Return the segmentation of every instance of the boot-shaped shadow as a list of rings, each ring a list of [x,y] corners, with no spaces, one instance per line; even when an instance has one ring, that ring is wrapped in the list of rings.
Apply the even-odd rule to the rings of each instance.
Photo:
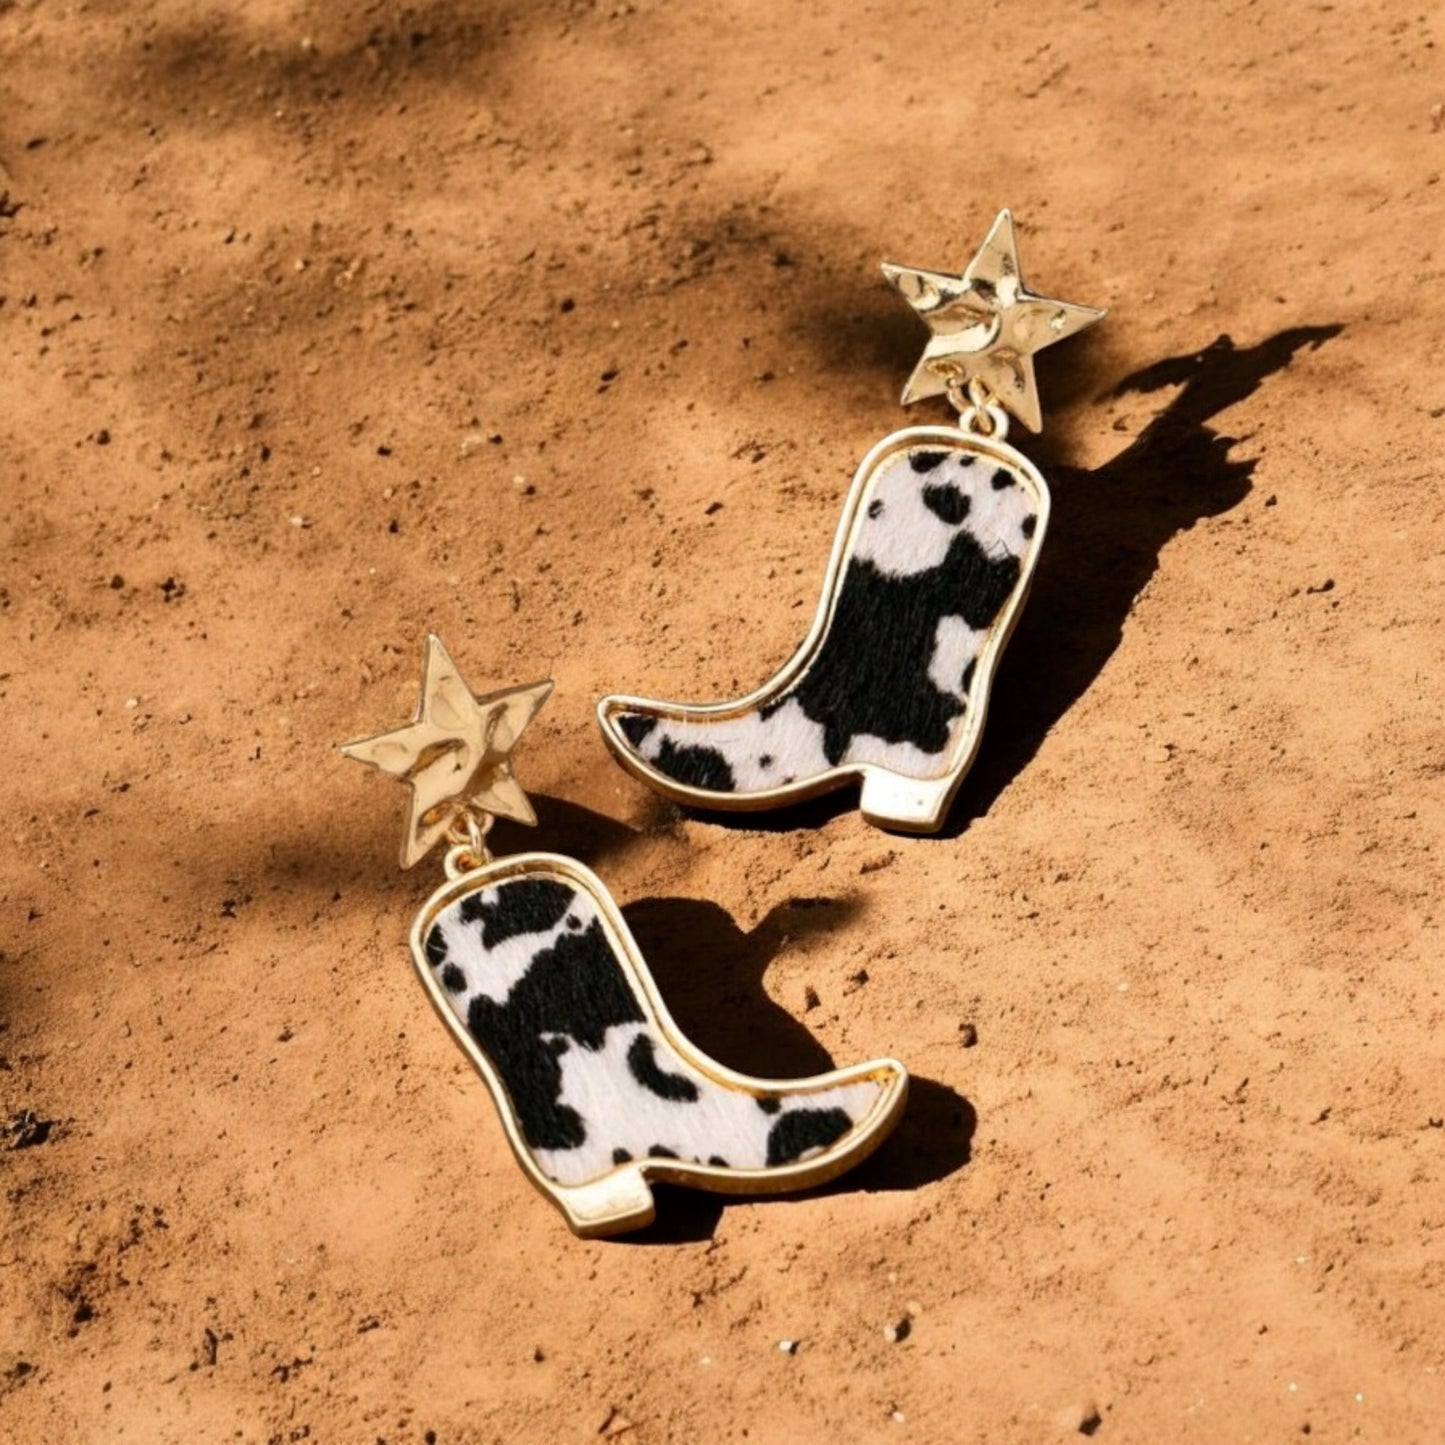
[[[768,999],[760,983],[768,965],[788,943],[854,926],[861,908],[854,899],[798,897],[776,906],[749,932],[739,928],[725,910],[710,901],[675,898],[646,899],[627,906],[622,911],[680,1028],[703,1050],[733,1068],[773,1077],[805,1076],[831,1070],[834,1062],[805,1024]],[[944,1084],[916,1076],[911,1079],[908,1106],[894,1134],[850,1175],[824,1187],[826,1193],[914,1189],[947,1176],[968,1162],[977,1115],[969,1102]],[[625,1238],[630,1244],[666,1244],[711,1238],[724,1206],[719,1198],[681,1190],[659,1190],[657,1222]]]
[[[776,906],[750,931],[741,930],[724,908],[711,901],[682,898],[650,898],[626,905],[622,912],[680,1029],[703,1051],[741,1072],[773,1077],[802,1076],[826,1071],[833,1066],[828,1054],[806,1025],[767,997],[761,982],[768,965],[789,942],[847,929],[862,911],[856,899],[798,897]]]
[[[1052,479],[1052,518],[1027,603],[998,675],[979,754],[961,788],[941,836],[956,836],[988,809],[1003,789],[1031,759],[1050,729],[1090,686],[1117,647],[1134,600],[1156,569],[1163,545],[1197,521],[1237,506],[1250,490],[1255,460],[1230,456],[1237,439],[1211,429],[1212,418],[1253,394],[1267,377],[1287,367],[1302,348],[1317,348],[1344,328],[1333,324],[1285,330],[1254,346],[1241,348],[1225,335],[1197,353],[1162,359],[1123,379],[1108,395],[1154,392],[1173,385],[1180,389],[1131,444],[1105,465],[1090,471],[1050,461],[1048,441],[1039,444],[1042,470]],[[852,787],[745,816],[686,805],[690,815],[729,827],[773,831],[820,826],[859,804]]]
[[[1218,414],[1252,395],[1267,377],[1287,367],[1302,348],[1315,349],[1341,332],[1341,324],[1290,328],[1252,347],[1238,348],[1226,334],[1199,352],[1164,359],[1126,377],[1108,394],[1116,396],[1178,386],[1180,390],[1124,451],[1094,471],[1043,463],[1053,480],[1054,514],[1030,598],[999,675],[983,746],[942,835],[956,836],[987,811],[1009,782],[1031,761],[1048,732],[1092,684],[1118,646],[1135,598],[1157,569],[1161,550],[1176,534],[1238,505],[1249,492],[1256,461],[1229,455],[1237,440],[1208,425]]]

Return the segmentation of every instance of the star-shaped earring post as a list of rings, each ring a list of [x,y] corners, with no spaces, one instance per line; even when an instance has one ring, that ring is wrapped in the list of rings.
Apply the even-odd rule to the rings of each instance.
[[[1079,331],[1102,318],[1105,310],[1037,296],[1026,289],[1020,271],[1011,211],[1000,211],[987,237],[961,277],[884,262],[883,272],[930,328],[932,336],[901,397],[904,405],[979,381],[992,399],[1036,433],[1043,427],[1032,354]]]
[[[534,825],[537,818],[528,798],[513,776],[510,755],[520,736],[552,691],[553,682],[545,681],[477,696],[468,688],[439,638],[428,634],[424,652],[421,699],[414,722],[396,730],[345,744],[342,753],[410,784],[411,796],[401,860],[404,869],[416,863],[468,812],[479,812]]]

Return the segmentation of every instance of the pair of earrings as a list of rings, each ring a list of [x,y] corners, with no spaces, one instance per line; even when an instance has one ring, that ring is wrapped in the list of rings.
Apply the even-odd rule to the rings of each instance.
[[[553,688],[549,681],[478,696],[467,687],[439,639],[427,638],[419,713],[409,726],[344,746],[343,752],[409,783],[412,794],[401,863],[408,868],[444,840],[447,880],[422,907],[410,935],[416,969],[437,1011],[488,1084],[521,1167],[581,1236],[633,1230],[653,1220],[652,1181],[750,1195],[810,1188],[866,1159],[901,1117],[909,1085],[905,1066],[889,1058],[786,1083],[743,1076],[700,1054],[674,1024],[621,913],[599,878],[574,858],[535,852],[493,860],[485,839],[495,817],[536,824],[535,813],[512,772],[511,750]],[[1026,594],[1048,521],[1049,493],[1041,474],[1006,441],[1010,413],[1036,432],[1042,426],[1031,355],[1102,317],[1102,311],[1034,296],[1022,284],[1011,215],[1004,210],[962,277],[886,264],[883,271],[928,325],[932,337],[902,396],[903,404],[943,394],[959,411],[956,425],[905,428],[877,443],[858,469],[846,501],[816,617],[803,646],[769,683],[740,700],[700,707],[610,695],[597,706],[603,736],[621,763],[650,786],[683,803],[718,809],[772,808],[861,779],[860,808],[870,823],[908,831],[936,831],[978,747],[993,673]]]

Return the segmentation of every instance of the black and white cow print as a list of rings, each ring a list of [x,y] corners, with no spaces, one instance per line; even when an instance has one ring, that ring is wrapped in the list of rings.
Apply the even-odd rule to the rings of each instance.
[[[876,764],[913,779],[941,777],[951,767],[952,744],[970,708],[978,709],[988,679],[976,677],[976,662],[992,632],[1024,590],[1033,558],[1040,500],[1028,476],[977,450],[933,444],[891,453],[866,482],[826,634],[801,675],[746,713],[689,718],[638,709],[614,713],[615,726],[631,750],[658,772],[692,788],[719,793],[750,793],[801,783],[844,764]]]
[[[753,1171],[807,1159],[837,1143],[867,1116],[882,1097],[882,1082],[871,1080],[809,1091],[748,1090],[722,1084],[689,1065],[667,1042],[615,956],[594,900],[573,881],[527,873],[466,894],[440,910],[423,938],[425,957],[449,1004],[503,1082],[523,1138],[544,1175],[561,1186],[583,1185],[632,1160],[680,1160]]]

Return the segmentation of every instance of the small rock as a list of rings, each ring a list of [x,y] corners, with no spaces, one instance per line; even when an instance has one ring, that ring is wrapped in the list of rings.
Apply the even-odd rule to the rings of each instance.
[[[964,1022],[959,1025],[959,1040],[962,1047],[971,1048],[977,1044],[978,1034],[976,1026],[971,1022]]]
[[[791,1339],[783,1339],[778,1342],[778,1347],[779,1351],[790,1356],[796,1354],[799,1346],[799,1341]]]
[[[0,1126],[0,1130],[10,1138],[7,1147],[12,1150],[34,1147],[46,1143],[50,1137],[57,1121],[43,1118],[31,1110],[25,1109],[15,1113]]]
[[[883,1335],[886,1341],[891,1344],[899,1343],[907,1339],[912,1329],[911,1320],[906,1315],[884,1326]]]
[[[820,1000],[819,996],[813,987],[810,985],[805,988],[804,999],[804,1005],[805,1011],[810,1011],[820,1006]]]
[[[1168,763],[1172,757],[1173,749],[1171,744],[1164,743],[1152,746],[1146,749],[1143,754],[1145,761],[1155,764]]]
[[[1056,1417],[1056,1422],[1061,1430],[1092,1436],[1102,1425],[1102,1417],[1095,1403],[1091,1400],[1085,1399],[1074,1403],[1059,1411]]]
[[[471,432],[464,436],[459,444],[460,455],[464,458],[469,457],[486,445],[486,439],[481,433]]]
[[[1307,586],[1305,590],[1307,595],[1324,594],[1333,591],[1336,584],[1333,578],[1327,578],[1318,584],[1311,585]]]
[[[921,1315],[923,1307],[920,1302],[915,1299],[911,1299],[906,1302],[905,1307],[907,1316],[911,1319],[916,1319]]]

